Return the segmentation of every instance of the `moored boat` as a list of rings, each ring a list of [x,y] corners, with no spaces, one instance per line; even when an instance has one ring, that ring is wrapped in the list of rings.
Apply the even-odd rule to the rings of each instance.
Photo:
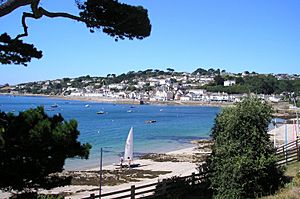
[[[158,122],[155,120],[147,120],[144,122],[148,124]]]
[[[56,103],[52,105],[51,104],[51,108],[57,108],[58,106]]]

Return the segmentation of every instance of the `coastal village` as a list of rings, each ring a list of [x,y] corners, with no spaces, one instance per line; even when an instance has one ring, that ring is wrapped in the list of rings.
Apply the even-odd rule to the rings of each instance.
[[[165,102],[192,103],[208,103],[212,102],[227,103],[239,102],[243,97],[251,92],[250,88],[247,92],[230,90],[233,87],[238,87],[245,78],[267,77],[271,77],[279,81],[295,81],[300,80],[300,75],[278,74],[259,74],[252,72],[245,71],[237,74],[228,72],[219,69],[215,70],[211,68],[207,70],[200,68],[191,73],[185,72],[176,72],[172,69],[168,67],[167,71],[149,69],[137,72],[131,71],[126,74],[122,74],[118,76],[114,74],[109,74],[105,77],[91,77],[90,75],[74,78],[69,78],[32,82],[15,85],[3,85],[0,89],[0,93],[8,93],[14,95],[45,95],[95,99],[101,99],[109,101],[116,100],[126,100],[133,103],[161,103]],[[288,93],[283,90],[285,92],[264,92],[254,91],[254,93],[264,100],[276,103],[285,100]],[[216,91],[209,90],[207,86],[211,87],[223,88]],[[226,88],[230,92],[223,92]]]
[[[279,199],[300,199],[300,58],[300,39],[299,35],[300,1],[208,1],[170,1],[102,0],[48,1],[34,0],[0,0],[0,65],[1,70],[0,93],[0,199],[119,199],[123,198],[160,199],[221,199],[242,198]]]
[[[299,144],[298,134],[299,128],[297,112],[300,75],[278,74],[259,74],[246,71],[238,74],[212,69],[207,70],[200,68],[191,73],[183,72],[176,72],[170,68],[165,71],[154,70],[150,69],[136,72],[132,71],[120,75],[110,74],[105,77],[93,77],[87,76],[32,82],[15,85],[3,85],[0,89],[0,93],[12,95],[35,95],[50,96],[69,99],[91,100],[121,103],[136,103],[145,104],[160,103],[214,105],[219,106],[231,104],[238,102],[251,93],[266,101],[270,102],[276,108],[276,117],[288,119],[284,122],[272,123],[272,127],[267,133],[275,148],[280,146],[278,153],[286,154],[285,150],[280,151],[283,146],[287,145],[289,151],[294,152],[280,160],[279,164],[284,164],[288,161],[298,161],[293,143]],[[172,187],[172,179],[176,180],[176,176],[183,179],[201,184],[205,174],[206,159],[211,155],[214,142],[209,139],[192,140],[193,147],[162,153],[151,153],[140,156],[134,163],[141,166],[134,168],[123,168],[112,164],[104,166],[100,175],[98,167],[82,170],[66,171],[50,174],[55,177],[71,179],[70,186],[58,186],[50,190],[40,189],[38,194],[45,195],[62,196],[66,198],[92,198],[99,194],[99,180],[101,176],[101,198],[122,197],[127,196],[141,198],[161,193],[158,187],[165,182],[167,187]],[[0,192],[3,197],[11,197],[9,192]],[[284,103],[283,115],[278,109]],[[190,195],[189,191],[183,198]],[[290,112],[285,115],[286,111]]]

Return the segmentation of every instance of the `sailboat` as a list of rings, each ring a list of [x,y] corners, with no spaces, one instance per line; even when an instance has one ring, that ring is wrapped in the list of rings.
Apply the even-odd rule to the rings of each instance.
[[[124,157],[123,157],[125,162],[128,162],[129,165],[132,161],[133,159],[133,128],[132,126],[127,137],[126,143],[125,144]]]
[[[124,156],[125,157],[121,158],[121,161],[119,166],[133,168],[133,167],[137,167],[141,164],[133,163],[133,127],[131,127],[127,137],[126,144],[125,142]]]

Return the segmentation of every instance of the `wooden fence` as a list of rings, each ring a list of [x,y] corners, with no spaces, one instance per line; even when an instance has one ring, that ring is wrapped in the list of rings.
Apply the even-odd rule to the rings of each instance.
[[[300,138],[297,138],[296,140],[284,145],[278,147],[276,153],[278,160],[277,164],[279,165],[286,164],[292,162],[300,161],[300,154],[299,149],[300,145]]]
[[[162,180],[161,182],[157,182],[139,186],[132,185],[131,188],[120,190],[99,195],[92,194],[88,197],[82,199],[90,199],[99,198],[103,199],[107,198],[112,199],[119,199],[128,198],[132,199],[139,198],[148,198],[146,199],[154,198],[165,195],[167,193],[173,190],[179,191],[185,189],[187,185],[191,188],[200,187],[207,178],[210,172],[201,172],[197,174],[192,173],[192,175],[180,177],[176,177],[169,179]],[[277,148],[276,155],[278,156],[278,160],[277,164],[280,165],[287,164],[293,162],[300,161],[300,138],[297,138],[297,140],[281,146]]]
[[[192,188],[190,189],[197,187],[206,180],[209,173],[209,172],[205,171],[207,172],[201,172],[196,174],[192,172],[192,175],[180,177],[176,177],[169,179],[165,179],[161,181],[139,186],[132,185],[131,188],[116,191],[112,192],[106,193],[99,195],[92,194],[88,197],[82,198],[85,199],[90,199],[99,198],[103,199],[105,198],[114,199],[131,198],[129,199],[140,198],[145,198],[149,199],[165,195],[166,193],[174,190],[179,191],[186,188],[187,187]]]

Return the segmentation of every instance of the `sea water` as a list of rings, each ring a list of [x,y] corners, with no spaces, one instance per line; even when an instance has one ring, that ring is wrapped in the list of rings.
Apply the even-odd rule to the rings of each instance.
[[[78,128],[80,132],[79,140],[83,143],[89,142],[92,146],[89,160],[75,159],[67,159],[65,169],[78,170],[96,167],[99,165],[100,153],[100,148],[103,148],[103,162],[105,166],[114,162],[118,162],[124,151],[124,146],[130,127],[134,127],[134,156],[138,156],[147,153],[161,153],[184,148],[191,147],[191,141],[197,139],[205,138],[209,136],[216,115],[221,109],[217,107],[193,106],[163,105],[141,105],[119,104],[79,101],[68,100],[43,97],[5,96],[0,96],[0,110],[2,111],[15,113],[39,106],[43,106],[49,115],[61,113],[65,120],[76,119],[78,123]],[[155,123],[146,123],[147,120],[155,120]],[[97,112],[104,112],[104,114],[97,114]],[[57,104],[55,109],[52,105]]]

